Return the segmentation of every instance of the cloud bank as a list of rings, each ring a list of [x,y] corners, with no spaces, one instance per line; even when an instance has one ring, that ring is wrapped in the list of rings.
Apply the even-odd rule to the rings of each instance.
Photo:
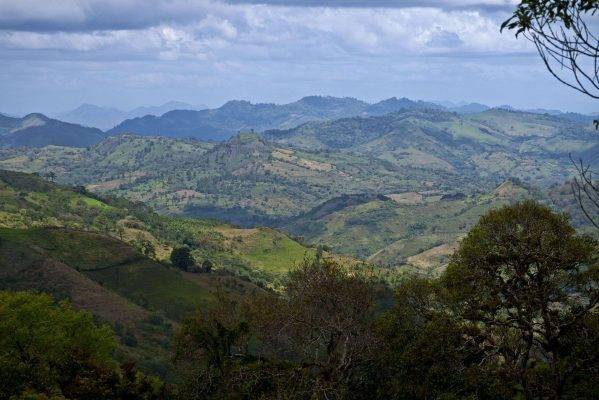
[[[218,104],[229,97],[287,101],[295,96],[327,90],[330,94],[346,94],[369,99],[383,98],[388,94],[435,98],[457,94],[456,82],[469,82],[462,98],[483,101],[504,86],[506,79],[531,80],[523,71],[542,73],[531,44],[499,32],[499,25],[514,7],[514,0],[228,0],[224,1],[208,0],[0,0],[0,83],[12,96],[11,101],[0,99],[0,109],[12,104],[22,108],[32,103],[31,94],[37,90],[40,106],[55,93],[64,101],[52,104],[63,108],[78,102],[122,103],[115,105],[130,106],[139,98],[161,102],[166,94],[180,100]],[[105,85],[112,85],[122,93],[112,101]],[[435,97],[435,89],[445,84],[455,87],[440,92]]]

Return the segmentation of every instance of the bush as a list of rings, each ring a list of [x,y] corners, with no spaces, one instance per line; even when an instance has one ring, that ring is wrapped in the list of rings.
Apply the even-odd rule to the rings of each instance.
[[[188,271],[194,264],[195,266],[195,261],[193,257],[189,248],[187,247],[179,247],[173,249],[170,256],[170,260],[173,266],[184,271]]]

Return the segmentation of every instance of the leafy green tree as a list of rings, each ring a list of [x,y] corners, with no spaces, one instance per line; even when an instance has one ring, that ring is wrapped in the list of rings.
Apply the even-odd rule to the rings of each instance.
[[[193,257],[189,248],[187,247],[178,247],[173,249],[170,256],[170,260],[173,266],[179,269],[186,271],[196,263]]]
[[[392,310],[381,317],[377,323],[375,330],[384,346],[377,354],[378,359],[377,366],[384,376],[377,378],[382,388],[383,398],[414,399],[503,398],[513,398],[517,393],[512,389],[516,384],[497,369],[487,365],[481,369],[484,359],[484,353],[474,338],[478,338],[477,331],[463,325],[459,317],[451,312],[451,306],[439,280],[429,280],[416,277],[405,282],[397,289],[395,305]]]
[[[30,292],[15,292],[1,291],[0,296],[0,399],[98,399],[102,398],[121,399],[160,399],[166,396],[162,382],[138,373],[131,364],[125,365],[119,370],[112,358],[116,345],[114,334],[109,327],[96,325],[90,313],[74,310],[66,300],[56,304],[49,295]]]
[[[462,242],[446,271],[439,279],[413,279],[398,287],[394,309],[378,321],[377,330],[385,349],[379,353],[379,370],[384,372],[385,393],[390,397],[406,399],[463,398],[593,399],[599,387],[599,376],[596,326],[599,322],[597,283],[597,241],[577,234],[568,223],[567,218],[533,201],[525,201],[485,214]]]
[[[562,359],[564,341],[572,340],[572,335],[597,316],[599,272],[596,241],[589,237],[579,235],[569,224],[566,216],[554,213],[548,208],[531,200],[490,212],[483,216],[462,242],[442,280],[451,302],[453,312],[460,316],[462,324],[477,332],[477,339],[484,350],[488,361],[506,368],[510,375],[521,384],[526,398],[533,398],[537,392],[543,398],[562,398],[570,375],[576,371],[576,361]]]
[[[73,310],[67,302],[55,304],[49,295],[20,292],[16,293],[0,292],[0,397],[5,398],[22,393],[27,390],[35,390],[45,393],[51,393],[56,390],[73,384],[86,370],[95,369],[96,365],[110,362],[112,352],[116,345],[113,334],[107,326],[95,326],[91,314]]]

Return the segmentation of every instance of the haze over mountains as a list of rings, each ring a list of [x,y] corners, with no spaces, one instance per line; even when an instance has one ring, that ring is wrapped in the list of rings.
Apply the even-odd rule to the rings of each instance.
[[[86,147],[95,144],[104,138],[105,134],[99,129],[86,127],[76,124],[72,124],[49,118],[40,113],[33,113],[20,118],[11,117],[0,115],[0,147],[19,147],[23,146],[36,147],[43,147],[48,145],[82,147]]]
[[[366,117],[379,116],[403,110],[442,110],[464,117],[490,110],[488,106],[476,103],[458,103],[417,101],[395,97],[372,104],[353,98],[339,98],[328,96],[309,96],[288,104],[260,103],[256,104],[238,100],[230,101],[217,109],[204,109],[184,103],[171,102],[155,107],[140,107],[127,112],[116,109],[85,104],[72,111],[61,114],[55,120],[38,113],[30,114],[45,120],[44,124],[36,123],[38,135],[44,136],[44,139],[31,139],[25,131],[15,130],[12,135],[0,137],[0,146],[26,146],[65,145],[83,147],[96,143],[103,137],[97,130],[91,131],[85,127],[102,128],[108,136],[127,133],[173,137],[194,138],[201,140],[218,141],[226,140],[240,131],[259,131],[289,129],[311,122],[333,120],[352,117]],[[535,109],[526,112],[530,114],[548,114],[574,123],[589,124],[594,120],[592,116],[574,113],[563,113],[558,110]],[[12,127],[18,118],[2,115],[4,131]],[[64,138],[57,128],[64,121],[70,124],[63,127]],[[499,108],[517,111],[509,106],[503,106]]]
[[[127,119],[141,117],[148,115],[155,115],[159,116],[169,111],[176,110],[201,110],[209,107],[202,105],[192,105],[187,103],[175,101],[170,101],[158,106],[145,106],[137,107],[129,111],[125,111],[111,107],[104,107],[85,103],[75,109],[54,115],[57,119],[90,127],[95,127],[103,130],[107,130]]]

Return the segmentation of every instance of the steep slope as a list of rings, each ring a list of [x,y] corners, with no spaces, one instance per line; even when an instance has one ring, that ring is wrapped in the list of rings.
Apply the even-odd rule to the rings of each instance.
[[[78,147],[85,147],[93,145],[105,137],[103,132],[95,128],[90,128],[79,125],[67,123],[49,118],[41,114],[30,114],[20,119],[4,117],[0,121],[0,147],[19,147],[23,146],[32,147],[42,147],[50,145]]]

